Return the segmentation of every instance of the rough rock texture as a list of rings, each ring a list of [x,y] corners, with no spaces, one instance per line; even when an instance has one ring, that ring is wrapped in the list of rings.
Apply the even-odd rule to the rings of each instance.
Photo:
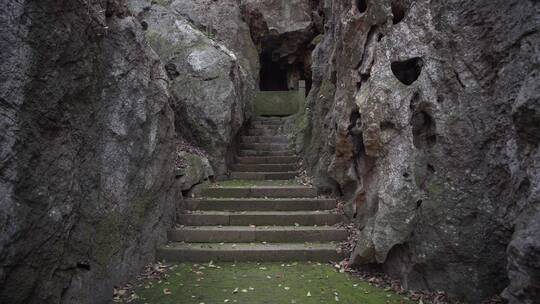
[[[317,10],[316,1],[306,0],[241,0],[242,15],[251,28],[251,38],[257,47],[262,59],[268,61],[269,64],[279,66],[287,72],[287,88],[292,89],[298,89],[298,79],[308,80],[308,90],[311,82],[311,52],[314,46],[311,41],[322,31],[322,19]]]
[[[539,142],[540,110],[539,93],[540,15],[537,1],[405,1],[356,1],[324,1],[321,5],[325,21],[325,34],[313,53],[313,86],[308,99],[308,131],[305,136],[305,159],[319,186],[343,194],[348,203],[347,212],[361,226],[360,239],[351,258],[355,264],[378,263],[388,272],[400,278],[406,287],[416,289],[446,290],[453,298],[475,303],[499,293],[512,281],[505,295],[516,303],[534,298],[538,293],[538,267],[532,260],[538,253],[537,244],[529,243],[528,236],[538,232],[524,225],[514,226],[517,218],[540,201],[540,159]],[[508,275],[505,266],[508,257],[510,262]]]
[[[166,87],[166,74],[156,54],[150,49],[138,22],[127,14],[126,7],[119,1],[42,0],[38,1],[4,1],[0,10],[0,42],[2,49],[0,56],[0,212],[0,303],[108,303],[112,296],[113,286],[139,272],[144,265],[153,260],[155,246],[165,241],[165,230],[172,225],[174,217],[174,128],[173,113],[168,103],[169,97]]]
[[[508,257],[508,273],[510,281],[510,285],[505,290],[503,294],[506,299],[511,303],[518,303],[529,304],[538,303],[540,296],[540,215],[539,203],[537,203],[534,210],[531,208],[530,212],[524,213],[516,226],[516,230],[507,251]]]
[[[205,156],[192,153],[182,151],[178,153],[177,157],[181,160],[182,164],[176,168],[176,176],[179,180],[179,187],[181,191],[187,191],[191,190],[194,186],[198,185],[208,180],[215,175],[208,160]]]
[[[250,40],[247,25],[241,21],[238,6],[234,1],[217,2],[213,1],[163,1],[153,2],[141,0],[130,2],[133,12],[138,18],[152,47],[158,54],[166,68],[174,102],[175,120],[179,134],[207,151],[216,175],[223,176],[226,172],[226,160],[230,153],[234,136],[252,112],[252,101],[257,85],[258,58],[254,47]]]

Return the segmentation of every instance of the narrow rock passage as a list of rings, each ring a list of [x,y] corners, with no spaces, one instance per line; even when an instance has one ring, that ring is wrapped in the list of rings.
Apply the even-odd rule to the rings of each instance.
[[[319,198],[316,188],[296,183],[298,157],[296,156],[283,132],[283,119],[276,117],[259,117],[254,120],[246,135],[241,137],[241,144],[237,161],[232,167],[231,180],[219,183],[202,191],[202,196],[187,201],[188,213],[178,214],[178,227],[169,232],[169,244],[158,250],[158,259],[177,262],[242,261],[259,261],[263,262],[278,261],[337,261],[342,259],[342,254],[338,248],[339,242],[347,238],[347,230],[335,225],[343,221],[342,215],[335,211],[336,203],[335,199]]]

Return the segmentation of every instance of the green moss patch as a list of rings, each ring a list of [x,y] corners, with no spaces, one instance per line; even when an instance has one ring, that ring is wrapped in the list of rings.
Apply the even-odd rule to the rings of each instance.
[[[147,280],[137,283],[135,289],[136,299],[133,303],[163,304],[202,303],[206,304],[229,303],[262,304],[279,304],[296,303],[300,304],[331,303],[372,304],[385,304],[412,303],[401,296],[373,286],[347,274],[337,272],[331,265],[316,263],[221,263],[217,264],[178,264],[171,267],[163,280]]]

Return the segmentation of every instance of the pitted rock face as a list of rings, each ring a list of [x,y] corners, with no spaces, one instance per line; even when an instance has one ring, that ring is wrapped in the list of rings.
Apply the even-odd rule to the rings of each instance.
[[[305,135],[305,160],[322,188],[338,185],[336,191],[343,193],[361,228],[360,240],[351,258],[356,264],[381,263],[386,271],[398,277],[410,288],[447,290],[453,298],[476,303],[501,292],[513,278],[506,273],[506,247],[511,240],[514,223],[521,212],[538,201],[540,182],[536,168],[540,162],[537,135],[539,98],[537,71],[539,41],[537,3],[517,1],[435,3],[426,1],[326,1],[319,6],[325,17],[325,32],[313,53],[313,86],[308,99],[310,122]],[[522,280],[507,291],[523,290],[531,299],[533,283]],[[526,261],[515,254],[512,258],[513,268],[530,269],[530,265],[516,266]],[[348,145],[351,140],[362,144]]]

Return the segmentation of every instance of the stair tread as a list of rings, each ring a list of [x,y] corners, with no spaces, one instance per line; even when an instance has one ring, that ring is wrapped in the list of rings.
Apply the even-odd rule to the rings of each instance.
[[[253,186],[216,186],[206,188],[208,189],[315,189],[314,187],[310,186],[304,186],[300,185],[296,186],[286,185],[280,186],[282,185],[255,185]]]
[[[280,250],[337,250],[338,244],[334,242],[314,243],[268,243],[264,244],[260,243],[196,243],[172,242],[164,246],[166,249],[194,250],[229,251],[257,251]]]
[[[326,225],[322,226],[254,226],[256,227],[248,226],[217,226],[213,225],[211,226],[187,226],[174,228],[174,230],[182,230],[205,231],[265,231],[348,231],[342,227],[330,226]]]
[[[244,215],[248,216],[255,215],[273,215],[277,216],[284,215],[329,215],[327,214],[336,215],[341,215],[337,213],[330,210],[312,210],[290,211],[233,211],[205,210],[197,210],[189,213],[185,213],[181,215],[224,215],[224,216],[231,215]]]
[[[262,202],[302,202],[310,201],[321,202],[327,202],[329,201],[334,202],[337,200],[329,198],[309,198],[304,198],[194,198],[186,199],[186,201],[200,201],[223,202]]]

